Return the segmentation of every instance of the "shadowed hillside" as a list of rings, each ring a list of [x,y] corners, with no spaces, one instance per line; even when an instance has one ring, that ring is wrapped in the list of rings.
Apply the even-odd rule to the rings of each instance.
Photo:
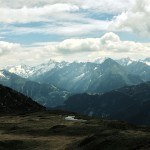
[[[45,108],[32,100],[31,98],[27,97],[22,94],[15,91],[7,87],[5,87],[1,85],[0,86],[0,112],[3,113],[20,113],[33,112],[45,110]]]
[[[150,82],[146,82],[138,85],[133,86],[129,86],[100,95],[98,94],[93,95],[85,94],[78,94],[70,97],[65,103],[63,107],[63,109],[71,111],[80,113],[86,115],[95,116],[112,119],[123,120],[133,123],[138,124],[150,125]]]

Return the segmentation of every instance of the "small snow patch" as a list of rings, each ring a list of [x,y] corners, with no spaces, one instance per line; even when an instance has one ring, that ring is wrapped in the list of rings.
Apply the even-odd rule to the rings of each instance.
[[[0,77],[5,77],[1,71],[0,73]]]
[[[66,119],[64,120],[73,121],[77,121],[79,119],[75,119],[75,116],[69,116],[64,118]]]
[[[75,116],[69,116],[64,118],[66,119],[64,120],[70,121],[74,121],[85,122],[87,120],[79,119],[75,119]]]

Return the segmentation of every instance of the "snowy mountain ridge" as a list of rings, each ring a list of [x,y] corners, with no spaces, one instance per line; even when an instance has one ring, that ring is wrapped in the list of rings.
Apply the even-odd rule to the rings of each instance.
[[[57,67],[62,68],[60,67],[64,67],[62,66],[69,64],[66,62],[60,62],[60,63],[53,60],[49,60],[47,63],[43,63],[39,65],[31,67],[32,66],[28,66],[24,64],[15,66],[9,66],[5,68],[3,68],[11,73],[14,73],[24,78],[28,78],[32,76],[37,76],[49,71]]]
[[[148,65],[149,67],[150,65],[150,58],[146,58],[144,59],[139,61],[142,62]]]
[[[43,63],[39,65],[31,67],[32,66],[23,65],[25,64],[14,66],[9,66],[5,68],[4,69],[12,73],[14,73],[24,78],[28,78],[34,76],[34,77],[44,74],[46,72],[50,71],[55,68],[62,68],[71,64],[70,62],[64,62],[66,61],[58,62],[50,59],[47,63]],[[148,58],[141,60],[135,60],[128,57],[126,58],[124,58],[116,60],[114,60],[122,66],[128,66],[135,62],[140,62],[144,63],[149,66],[150,66],[150,58]],[[93,63],[100,64],[104,63],[105,60],[110,59],[107,57],[100,57],[92,61],[84,62],[79,62],[81,63],[85,63],[85,64],[89,62]],[[1,74],[0,76],[2,76]]]

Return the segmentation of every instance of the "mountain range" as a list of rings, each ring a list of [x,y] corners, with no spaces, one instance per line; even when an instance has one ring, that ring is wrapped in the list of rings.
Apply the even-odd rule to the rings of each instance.
[[[69,63],[64,61],[62,62],[57,62],[53,60],[50,59],[47,63],[43,63],[39,65],[35,66],[28,66],[24,64],[15,66],[8,66],[4,68],[3,69],[20,76],[24,78],[32,78],[42,74],[51,70],[54,68],[59,68],[63,67],[63,66],[68,64]]]
[[[72,93],[81,93],[85,92],[92,93],[103,93],[128,85],[138,84],[144,81],[145,78],[142,78],[143,76],[139,74],[133,73],[126,68],[127,67],[121,65],[115,61],[109,58],[108,58],[101,63],[89,62],[76,62],[68,63],[62,67],[61,68],[57,67],[54,68],[49,71],[35,77],[31,77],[30,79],[41,83],[49,83],[54,85],[62,89],[64,89]],[[148,69],[147,73],[149,72],[150,66],[147,65]]]
[[[136,61],[129,58],[126,58],[118,60],[114,60],[110,58],[100,58],[90,62],[58,62],[51,60],[47,63],[32,67],[26,65],[22,65],[2,68],[4,69],[0,71],[0,83],[4,85],[12,88],[30,97],[34,100],[43,105],[47,107],[55,107],[59,105],[62,105],[64,101],[66,101],[69,96],[73,94],[84,93],[94,94],[97,93],[104,93],[126,86],[131,85],[135,85],[139,84],[143,82],[150,81],[150,73],[149,58],[142,60]]]
[[[38,67],[34,67],[34,70],[26,66],[22,66],[19,73],[17,67],[15,67],[16,69],[7,67],[3,70],[0,71],[0,83],[26,95],[26,96],[31,97],[35,101],[39,103],[48,108],[59,108],[80,113],[85,115],[96,116],[104,118],[121,120],[125,120],[132,123],[139,124],[150,124],[149,112],[150,104],[150,81],[150,67],[147,62],[150,60],[148,58],[142,61],[137,61],[127,58],[120,60],[114,60],[110,58],[97,59],[97,60],[93,62],[74,62],[70,63],[66,62],[56,62],[51,60],[46,64],[38,65]]]
[[[3,68],[3,69],[8,71],[12,73],[14,73],[22,77],[27,78],[28,78],[40,75],[51,70],[55,68],[63,68],[65,66],[70,64],[69,62],[61,61],[63,62],[58,62],[54,60],[50,59],[47,63],[43,63],[39,65],[35,66],[31,66],[33,67],[24,64],[15,66],[7,66]],[[128,57],[115,60],[117,59],[113,60],[115,61],[121,65],[122,66],[127,66],[133,63],[134,62],[142,62],[149,66],[150,66],[150,58],[146,58],[142,60],[135,60]],[[102,57],[98,58],[92,61],[87,61],[89,62],[98,64],[102,64],[105,60],[110,59],[107,57]]]

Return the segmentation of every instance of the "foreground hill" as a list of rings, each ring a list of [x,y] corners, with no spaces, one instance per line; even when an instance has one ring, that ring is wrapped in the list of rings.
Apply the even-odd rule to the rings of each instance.
[[[9,88],[5,87],[1,85],[0,86],[0,113],[26,113],[40,111],[45,110],[45,108],[32,100],[31,98],[27,97],[22,94],[15,91]]]
[[[3,150],[148,150],[150,146],[150,128],[146,127],[138,127],[122,122],[105,120],[101,120],[94,118],[89,117],[81,116],[67,112],[51,111],[49,112],[34,113],[29,115],[11,116],[0,116],[0,149]],[[75,119],[72,119],[72,115],[76,115]]]
[[[84,94],[78,94],[70,97],[65,103],[63,107],[63,109],[69,110],[70,111],[77,112],[83,114],[92,116],[96,116],[104,118],[115,119],[124,120],[137,124],[145,124],[150,125],[150,82],[146,82],[148,83],[143,83],[139,85],[131,86],[129,86],[103,94],[99,95],[98,94],[94,95]]]

